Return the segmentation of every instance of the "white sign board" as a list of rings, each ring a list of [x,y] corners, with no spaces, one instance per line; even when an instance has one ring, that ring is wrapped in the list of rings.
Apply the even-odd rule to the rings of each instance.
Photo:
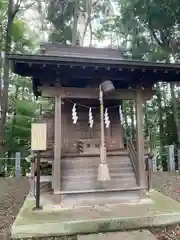
[[[33,123],[31,126],[31,150],[34,151],[43,151],[47,149],[47,124],[43,123]]]

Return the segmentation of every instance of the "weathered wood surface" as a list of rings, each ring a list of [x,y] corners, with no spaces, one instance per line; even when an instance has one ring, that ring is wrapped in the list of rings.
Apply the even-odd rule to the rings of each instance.
[[[100,162],[100,157],[88,157],[84,158],[80,157],[70,158],[63,158],[61,161],[62,179],[61,177],[62,186],[62,190],[65,191],[88,190],[99,189],[103,189],[128,188],[135,187],[137,186],[135,174],[132,167],[132,164],[128,155],[124,156],[115,156],[107,157],[108,165],[110,173],[111,179],[110,181],[104,182],[102,183],[97,180],[98,167]]]
[[[45,97],[52,97],[60,95],[62,98],[81,99],[99,99],[99,89],[97,88],[70,88],[56,87],[44,86],[46,85],[38,87],[38,90],[42,92],[42,96]],[[105,96],[105,99],[127,100],[136,99],[136,93],[134,89],[117,89],[113,92],[114,93],[107,96]],[[143,94],[144,100],[148,100],[152,98],[152,97],[155,93],[156,92],[155,89],[152,89],[148,88],[150,89],[145,89],[143,90]]]
[[[100,153],[99,149],[100,145],[100,120],[99,109],[93,109],[92,111],[94,122],[93,128],[89,128],[89,109],[77,106],[77,113],[78,119],[77,124],[74,125],[72,122],[72,111],[73,103],[69,102],[65,102],[62,106],[62,116],[61,120],[62,126],[62,142],[61,140],[62,155],[65,155],[69,153],[79,154],[78,142],[82,140],[84,148],[84,153],[96,153],[96,154]],[[118,107],[115,109],[110,109],[108,112],[111,123],[109,128],[105,130],[106,146],[108,151],[114,151],[119,149],[124,149],[124,135],[122,126],[120,125],[119,112]],[[54,136],[54,116],[49,114],[45,114],[44,117],[42,115],[41,121],[47,123],[47,132],[48,150],[41,155],[48,158],[53,156]],[[57,129],[59,124],[57,123]]]
[[[60,182],[61,174],[61,158],[62,140],[62,124],[61,126],[62,118],[62,113],[61,108],[62,110],[61,97],[59,96],[55,98],[55,112],[54,131],[54,159],[52,172],[53,176],[53,183],[54,193],[60,191],[61,187],[61,180]]]
[[[78,157],[84,158],[89,157],[93,158],[91,157],[100,157],[100,153],[98,152],[99,153],[95,152],[97,153],[82,153],[84,154],[76,153],[62,153],[61,159],[62,158],[69,158],[67,157],[71,158]],[[54,155],[52,148],[51,150],[45,151],[41,153],[41,159],[43,159],[43,161],[53,161]],[[107,156],[126,156],[127,154],[127,150],[123,149],[119,149],[116,151],[107,151]]]
[[[137,173],[138,178],[138,180],[137,178],[138,183],[143,190],[143,188],[145,189],[146,182],[145,171],[144,151],[144,130],[143,132],[144,126],[144,122],[143,103],[143,91],[139,89],[136,93],[136,148],[137,156],[138,162],[137,160],[138,166],[138,175]]]
[[[73,102],[65,102],[61,106],[61,120],[56,119],[55,124],[54,121],[54,117],[45,113],[45,118],[40,120],[46,122],[48,127],[47,137],[48,141],[48,150],[42,154],[42,158],[55,159],[57,167],[59,166],[59,170],[56,169],[56,173],[61,172],[59,175],[59,182],[61,183],[61,187],[59,191],[77,191],[105,189],[129,189],[137,187],[136,179],[128,153],[124,148],[124,136],[123,129],[120,123],[118,107],[116,108],[109,109],[110,127],[105,129],[106,145],[108,152],[107,161],[108,159],[108,165],[111,177],[110,181],[102,183],[97,180],[98,169],[100,162],[100,123],[99,108],[93,110],[94,125],[92,129],[88,127],[89,115],[89,109],[77,105],[78,122],[75,126],[72,122],[72,112]],[[61,148],[61,156],[57,157],[57,151],[55,156],[53,152],[54,140],[56,136],[56,144],[59,142],[62,144],[56,145],[56,151],[58,147]],[[83,153],[79,153],[78,144],[79,140],[83,142]],[[62,123],[61,134],[61,141],[59,141],[59,136],[57,135],[60,122]],[[54,134],[54,123],[55,125],[56,129]],[[56,115],[59,114],[56,109]],[[76,157],[72,157],[74,153]],[[79,156],[84,154],[84,157]],[[69,154],[69,157],[65,156]],[[56,190],[57,194],[58,190]],[[123,151],[116,151],[121,150]]]
[[[57,44],[52,44],[49,43],[45,44],[41,44],[40,48],[40,52],[43,54],[45,54],[53,56],[68,56],[72,57],[73,56],[78,57],[76,56],[82,57],[86,57],[91,58],[89,57],[102,58],[106,58],[110,59],[113,58],[122,59],[123,57],[123,50],[121,49],[103,48],[84,47],[81,47],[65,46],[61,44],[55,43]]]

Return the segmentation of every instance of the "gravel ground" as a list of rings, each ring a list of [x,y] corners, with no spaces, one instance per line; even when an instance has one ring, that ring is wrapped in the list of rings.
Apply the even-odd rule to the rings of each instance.
[[[23,178],[18,180],[14,179],[10,179],[0,178],[0,240],[9,240],[10,238],[10,227],[16,217],[29,190],[29,184],[27,180]]]
[[[175,200],[180,202],[180,192],[178,194],[177,190],[179,190],[180,191],[180,175],[179,173],[171,174],[173,173],[163,172],[153,173],[153,188],[162,193],[174,199]]]
[[[18,213],[21,207],[28,192],[29,188],[29,182],[27,179],[23,178],[19,180],[13,179],[8,179],[0,178],[0,240],[10,240],[10,228]],[[180,192],[178,193],[175,191],[180,190],[180,174],[172,174],[164,172],[164,173],[159,172],[153,174],[153,188],[166,195],[180,202]],[[156,235],[158,240],[176,239],[180,239],[180,235],[177,237],[174,232],[180,232],[179,226],[174,226],[164,229],[153,229],[152,232]],[[45,239],[63,239],[62,238],[55,238],[42,238]]]

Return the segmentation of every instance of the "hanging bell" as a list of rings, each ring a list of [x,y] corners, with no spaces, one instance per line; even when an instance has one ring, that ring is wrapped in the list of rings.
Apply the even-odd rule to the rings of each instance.
[[[114,84],[109,80],[106,80],[101,83],[101,88],[103,92],[103,93],[107,94],[115,90]]]

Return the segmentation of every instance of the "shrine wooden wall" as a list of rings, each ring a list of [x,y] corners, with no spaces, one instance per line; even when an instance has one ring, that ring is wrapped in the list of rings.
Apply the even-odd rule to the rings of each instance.
[[[94,121],[93,129],[89,127],[89,108],[84,107],[79,105],[76,106],[78,119],[77,124],[73,124],[72,117],[72,110],[73,104],[72,102],[64,101],[62,107],[62,154],[71,153],[79,153],[77,146],[77,142],[80,140],[87,140],[85,141],[89,146],[89,143],[93,142],[97,143],[97,149],[100,144],[100,122],[99,105],[96,109],[92,109],[92,113]],[[112,151],[122,149],[124,148],[124,138],[122,126],[120,125],[119,112],[118,106],[117,108],[111,108],[108,110],[110,122],[109,128],[105,129],[105,135],[106,139],[107,149]],[[45,153],[43,155],[48,157],[53,156],[54,130],[54,113],[46,113],[41,117],[41,122],[47,122],[47,135],[49,150]]]

